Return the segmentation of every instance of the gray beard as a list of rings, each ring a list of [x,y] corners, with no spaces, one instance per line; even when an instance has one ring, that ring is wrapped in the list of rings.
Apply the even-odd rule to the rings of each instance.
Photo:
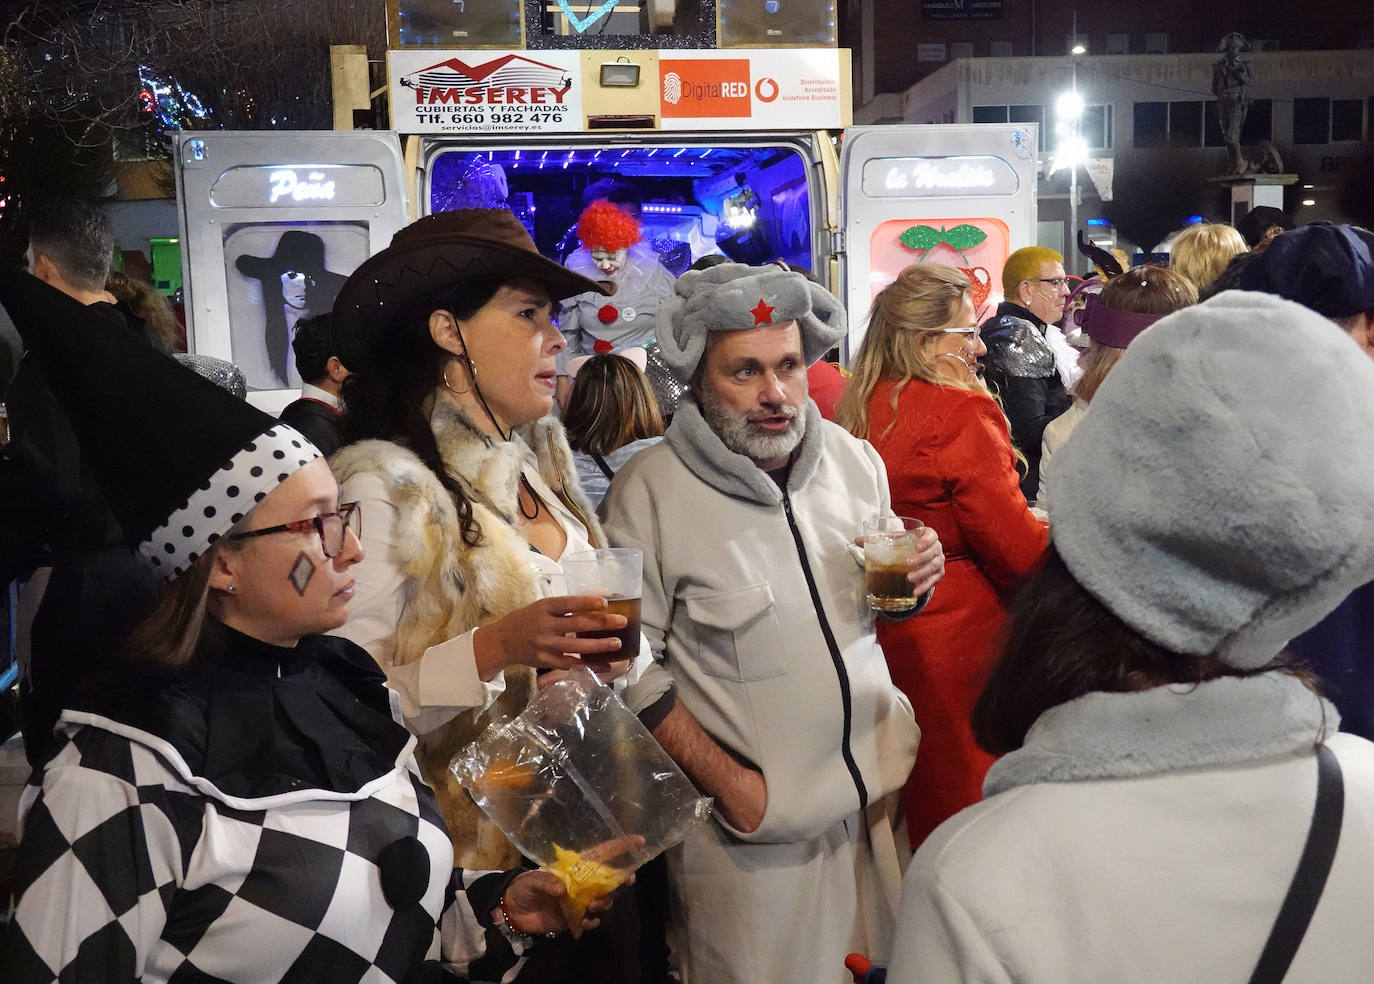
[[[724,407],[709,388],[703,387],[700,402],[702,415],[713,431],[730,450],[748,457],[757,465],[790,456],[800,444],[805,432],[806,415],[803,408],[784,405],[779,412],[790,417],[788,429],[780,434],[761,431],[755,427],[748,414],[737,413]]]

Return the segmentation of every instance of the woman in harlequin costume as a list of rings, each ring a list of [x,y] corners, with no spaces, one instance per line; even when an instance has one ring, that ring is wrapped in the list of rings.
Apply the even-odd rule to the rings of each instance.
[[[590,291],[564,301],[558,323],[568,343],[558,359],[559,391],[571,386],[565,370],[568,360],[579,356],[602,354],[633,345],[649,346],[655,339],[655,319],[660,303],[673,296],[675,279],[651,249],[637,249],[643,239],[640,225],[629,213],[607,201],[595,201],[584,210],[578,224],[578,234],[584,246],[568,258],[567,268],[590,278],[615,287],[611,297]],[[663,407],[664,413],[671,413],[671,407]]]
[[[558,903],[562,883],[545,871],[480,872],[457,870],[435,798],[415,767],[415,740],[398,721],[399,706],[369,654],[349,641],[324,635],[349,616],[362,516],[357,503],[341,504],[330,468],[306,438],[125,333],[111,332],[77,302],[22,271],[0,272],[0,298],[47,376],[139,561],[164,582],[159,605],[134,631],[124,653],[67,705],[22,798],[17,900],[0,957],[6,982],[261,981],[407,982],[447,975],[428,960],[441,956],[452,971],[494,981],[516,965],[533,936],[566,928]]]

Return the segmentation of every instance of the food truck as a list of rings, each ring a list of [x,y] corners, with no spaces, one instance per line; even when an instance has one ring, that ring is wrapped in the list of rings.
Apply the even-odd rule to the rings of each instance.
[[[299,382],[281,368],[281,322],[275,258],[287,230],[296,231],[289,246],[319,252],[301,233],[323,240],[325,274],[293,269],[322,296],[408,219],[453,208],[508,204],[543,253],[562,262],[578,245],[575,229],[593,184],[632,190],[646,240],[674,276],[711,252],[753,265],[778,260],[806,271],[846,300],[854,327],[841,359],[858,343],[871,296],[910,262],[941,262],[968,269],[982,305],[997,299],[1005,255],[1034,241],[1037,138],[1034,125],[904,126],[851,127],[850,53],[829,43],[813,47],[815,34],[752,47],[690,47],[692,33],[630,36],[645,47],[584,47],[575,23],[589,23],[558,4],[540,14],[551,48],[434,47],[435,40],[459,33],[433,27],[392,0],[392,49],[388,53],[389,132],[346,131],[305,134],[182,134],[177,155],[189,331],[195,350],[236,360],[248,355],[253,401],[271,409],[288,401]],[[609,14],[628,16],[630,7],[608,3]],[[721,7],[714,28],[728,23],[729,8]],[[426,46],[394,46],[408,38],[426,40]],[[230,183],[247,198],[225,200]],[[768,38],[769,20],[749,37]]]

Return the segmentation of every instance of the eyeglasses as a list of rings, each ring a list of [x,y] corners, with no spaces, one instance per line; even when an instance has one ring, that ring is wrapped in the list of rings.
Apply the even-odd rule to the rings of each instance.
[[[1056,291],[1067,286],[1068,281],[1068,277],[1056,277],[1054,278],[1027,278],[1027,282],[1051,284]]]
[[[943,333],[955,333],[963,335],[966,343],[971,347],[976,346],[979,336],[979,325],[971,326],[946,327],[938,330]]]
[[[301,520],[275,526],[234,534],[228,539],[241,539],[283,532],[304,532],[314,529],[320,537],[324,555],[328,558],[334,558],[343,551],[347,530],[351,530],[357,538],[361,536],[361,507],[358,502],[342,504],[337,512],[325,513],[306,520]]]

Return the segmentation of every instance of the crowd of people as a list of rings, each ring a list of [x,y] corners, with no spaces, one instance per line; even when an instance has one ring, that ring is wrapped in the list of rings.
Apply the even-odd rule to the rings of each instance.
[[[437,212],[406,227],[343,282],[331,312],[300,318],[290,337],[302,393],[275,420],[246,402],[230,365],[169,359],[175,328],[160,297],[109,271],[114,235],[98,208],[68,201],[34,213],[26,270],[0,269],[0,300],[25,348],[5,394],[9,426],[0,461],[0,580],[22,583],[31,615],[20,685],[24,749],[34,770],[21,802],[19,864],[0,960],[11,981],[424,981],[733,984],[847,981],[846,954],[872,957],[894,982],[1359,981],[1374,954],[1355,929],[1374,914],[1365,884],[1374,871],[1374,512],[1374,232],[1265,214],[1180,231],[1169,262],[1127,267],[1104,256],[1086,279],[1069,275],[1061,253],[1031,245],[1006,257],[999,305],[979,313],[968,276],[954,267],[914,263],[853,312],[802,269],[707,256],[677,277],[645,245],[634,213],[591,192],[566,266],[542,255],[516,216],[498,207]],[[548,685],[590,665],[714,806],[711,819],[590,909],[585,934],[569,934],[563,881],[534,865],[458,783],[448,764],[487,729],[520,715]],[[643,553],[640,635],[597,594],[568,593],[562,562],[603,546]],[[871,608],[863,565],[865,524],[902,517],[916,530],[900,611]],[[863,338],[840,371],[836,349],[862,319]]]

